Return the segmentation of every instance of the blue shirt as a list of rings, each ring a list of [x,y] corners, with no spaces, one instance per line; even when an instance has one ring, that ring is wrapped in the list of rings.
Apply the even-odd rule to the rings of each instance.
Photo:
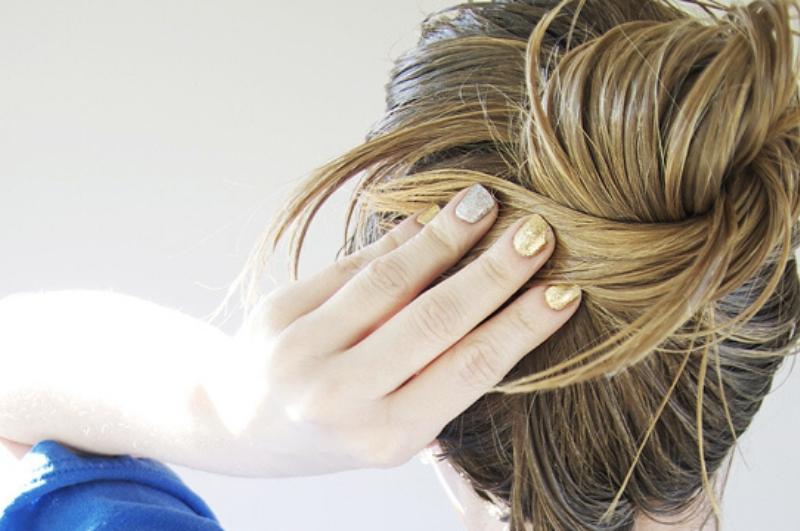
[[[23,476],[15,497],[5,508],[0,507],[0,531],[64,531],[113,530],[140,531],[149,530],[221,531],[222,528],[210,508],[167,467],[154,460],[124,456],[111,457],[94,455],[71,450],[53,441],[44,441],[35,445],[21,460]]]

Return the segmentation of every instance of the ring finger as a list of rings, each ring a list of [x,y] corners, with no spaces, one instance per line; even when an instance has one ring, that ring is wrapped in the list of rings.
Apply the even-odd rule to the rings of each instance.
[[[377,397],[393,391],[468,333],[518,290],[545,262],[555,247],[555,237],[550,227],[540,215],[533,214],[515,222],[481,255],[454,275],[425,292],[373,333],[344,353],[344,361],[350,367],[360,367],[368,383],[370,396]]]

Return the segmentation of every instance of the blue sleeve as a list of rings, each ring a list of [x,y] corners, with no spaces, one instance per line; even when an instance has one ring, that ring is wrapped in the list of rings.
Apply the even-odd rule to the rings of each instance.
[[[0,531],[35,531],[118,530],[134,531],[155,530],[217,531],[222,529],[209,507],[181,481],[175,473],[157,461],[127,456],[108,457],[88,454],[72,450],[52,441],[43,441],[34,446],[21,460],[21,473],[11,500],[0,501]]]

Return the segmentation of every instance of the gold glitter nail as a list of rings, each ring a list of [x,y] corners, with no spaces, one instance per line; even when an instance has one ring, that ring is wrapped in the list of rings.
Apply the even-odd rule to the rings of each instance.
[[[576,285],[556,284],[548,287],[545,291],[545,298],[549,307],[554,310],[561,310],[577,298],[581,294],[581,289]]]
[[[424,225],[431,221],[437,214],[440,210],[440,207],[435,203],[430,205],[417,215],[416,219],[420,224]]]
[[[546,246],[548,235],[548,225],[542,216],[538,214],[532,214],[518,229],[514,235],[513,240],[513,246],[518,253],[524,256],[532,256]]]

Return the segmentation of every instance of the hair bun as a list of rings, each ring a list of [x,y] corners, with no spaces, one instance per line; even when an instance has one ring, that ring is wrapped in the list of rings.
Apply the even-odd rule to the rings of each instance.
[[[706,170],[714,187],[719,180],[721,198],[729,203],[727,210],[735,217],[732,254],[727,283],[721,289],[723,295],[753,274],[754,268],[768,261],[768,254],[782,245],[791,246],[791,231],[798,218],[800,206],[800,174],[797,157],[800,152],[800,101],[798,95],[798,66],[789,8],[798,4],[782,1],[760,1],[731,7],[718,25],[722,33],[718,50],[706,73],[695,82],[693,89],[709,94],[702,120],[709,124],[697,129],[708,138],[701,144],[711,149]]]
[[[295,188],[238,278],[251,294],[279,240],[288,234],[290,273],[294,278],[308,228],[322,206],[343,184],[357,180],[345,217],[347,254],[365,247],[428,202],[443,204],[458,191],[478,181],[493,190],[500,206],[497,220],[479,242],[434,281],[443,280],[480,256],[517,218],[539,212],[554,229],[557,245],[531,283],[571,282],[584,289],[580,306],[562,327],[525,356],[498,386],[487,393],[448,424],[437,437],[449,461],[464,473],[480,496],[509,507],[511,529],[630,529],[639,513],[666,516],[695,504],[701,485],[711,493],[709,476],[720,471],[736,437],[746,429],[769,389],[781,357],[797,348],[796,324],[800,321],[800,278],[790,257],[790,228],[797,218],[800,121],[789,10],[800,10],[800,0],[754,0],[750,5],[723,6],[716,0],[694,0],[701,17],[677,7],[692,0],[488,0],[455,5],[426,20],[419,44],[396,60],[387,85],[387,112],[362,143],[314,171]]]
[[[679,16],[674,19],[637,19],[615,26],[588,39],[560,48],[557,61],[545,42],[548,26],[558,15],[559,9],[552,10],[536,25],[528,41],[527,86],[531,113],[524,131],[530,189],[562,206],[646,234],[660,224],[672,226],[684,252],[664,257],[663,248],[645,236],[642,262],[672,273],[656,285],[630,285],[630,272],[607,283],[642,293],[643,311],[631,328],[648,323],[647,332],[615,336],[570,361],[568,365],[584,364],[563,381],[553,376],[561,367],[541,376],[541,385],[561,385],[595,375],[612,373],[642,358],[707,304],[727,295],[770,262],[784,263],[790,257],[792,228],[800,213],[798,154],[800,150],[800,105],[798,101],[798,64],[789,11],[798,4],[789,0],[759,0],[746,5],[718,6],[704,18]],[[763,295],[731,322],[720,324],[718,333],[750,318],[776,287],[782,268],[777,268],[765,286]],[[597,233],[588,236],[564,229],[558,234],[566,249],[599,248]],[[600,279],[573,275],[587,287]],[[613,238],[607,238],[609,257],[615,254]],[[582,237],[594,238],[591,246],[576,241]]]

